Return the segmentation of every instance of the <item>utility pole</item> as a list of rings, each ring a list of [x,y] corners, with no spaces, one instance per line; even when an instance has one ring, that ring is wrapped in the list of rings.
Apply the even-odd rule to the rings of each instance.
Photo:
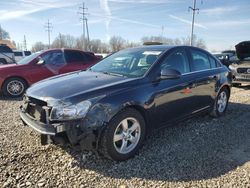
[[[62,36],[60,32],[59,35],[60,48],[62,48]]]
[[[82,43],[83,51],[85,48],[85,21],[87,24],[86,19],[86,14],[87,16],[86,10],[87,10],[89,9],[85,7],[85,3],[83,2],[82,6],[78,8],[81,10],[77,13],[81,16],[80,20],[82,21],[82,28],[83,32],[82,30],[83,34],[82,36],[83,38]]]
[[[192,18],[192,28],[191,32],[190,45],[193,46],[193,42],[194,32],[194,26],[195,16],[196,12],[199,13],[199,8],[196,8],[196,0],[193,0],[193,7],[189,7],[189,10],[192,10],[193,15]]]
[[[3,38],[3,34],[1,24],[0,26],[0,40],[4,39]]]
[[[46,31],[48,34],[48,48],[50,48],[50,35],[52,31],[52,24],[49,20],[48,18],[48,21],[45,26]]]
[[[164,30],[164,26],[162,26],[161,31],[161,39],[163,43]]]
[[[27,47],[26,36],[24,35],[23,47],[25,51],[27,51]]]
[[[90,41],[89,34],[89,30],[88,23],[88,19],[87,18],[85,19],[86,23],[87,35],[87,47],[88,49],[89,41]]]

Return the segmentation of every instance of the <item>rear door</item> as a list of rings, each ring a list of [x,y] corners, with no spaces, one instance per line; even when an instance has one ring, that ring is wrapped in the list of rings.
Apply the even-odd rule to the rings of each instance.
[[[60,73],[64,73],[81,70],[85,70],[89,67],[94,64],[94,63],[93,59],[89,58],[88,54],[85,54],[84,52],[73,50],[65,50],[64,52],[64,56],[67,63],[66,64],[60,71]]]
[[[193,113],[203,110],[204,110],[212,106],[213,104],[214,99],[215,95],[216,84],[220,76],[218,71],[217,64],[216,60],[211,56],[207,53],[201,50],[194,48],[189,48],[189,52],[191,63],[191,73],[196,79],[193,91],[196,97],[196,101],[197,101],[195,106],[196,110]]]

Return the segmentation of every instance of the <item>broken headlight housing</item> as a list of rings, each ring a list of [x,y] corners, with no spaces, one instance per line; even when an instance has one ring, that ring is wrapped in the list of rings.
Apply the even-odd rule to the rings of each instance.
[[[91,102],[87,100],[82,102],[81,102],[75,105],[70,105],[66,106],[64,105],[60,105],[53,107],[51,112],[50,119],[50,120],[54,121],[71,120],[81,119],[85,117],[88,111],[91,106]]]

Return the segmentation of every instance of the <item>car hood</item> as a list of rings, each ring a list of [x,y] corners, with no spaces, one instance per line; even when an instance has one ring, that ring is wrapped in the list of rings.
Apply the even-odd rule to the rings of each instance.
[[[15,68],[20,66],[22,65],[12,64],[6,64],[4,65],[0,65],[0,70],[3,70],[11,68]]]
[[[39,82],[30,87],[26,92],[28,96],[44,101],[52,105],[59,101],[70,101],[73,103],[78,101],[76,100],[83,100],[96,97],[96,96],[105,95],[109,94],[113,92],[121,89],[121,87],[112,87],[118,84],[126,83],[131,80],[134,80],[134,78],[129,78],[109,75],[101,73],[94,72],[88,71],[78,71],[80,72],[75,72],[50,78]]]
[[[238,57],[240,57],[245,58],[250,57],[250,41],[245,41],[243,42],[242,42],[238,44],[235,46],[236,50],[236,53]]]

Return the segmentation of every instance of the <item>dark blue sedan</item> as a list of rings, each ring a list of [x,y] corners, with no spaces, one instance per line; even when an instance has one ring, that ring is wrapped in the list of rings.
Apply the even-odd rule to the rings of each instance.
[[[144,142],[145,136],[153,130],[173,124],[178,121],[186,119],[198,114],[209,113],[216,117],[223,115],[227,108],[230,92],[232,77],[230,71],[208,52],[198,48],[186,46],[169,46],[160,45],[156,46],[146,46],[119,51],[104,59],[86,71],[80,71],[55,77],[39,82],[27,90],[21,110],[20,115],[24,123],[40,133],[42,144],[56,142],[64,138],[73,145],[80,145],[82,149],[94,150],[107,157],[118,161],[125,160],[135,155]]]

